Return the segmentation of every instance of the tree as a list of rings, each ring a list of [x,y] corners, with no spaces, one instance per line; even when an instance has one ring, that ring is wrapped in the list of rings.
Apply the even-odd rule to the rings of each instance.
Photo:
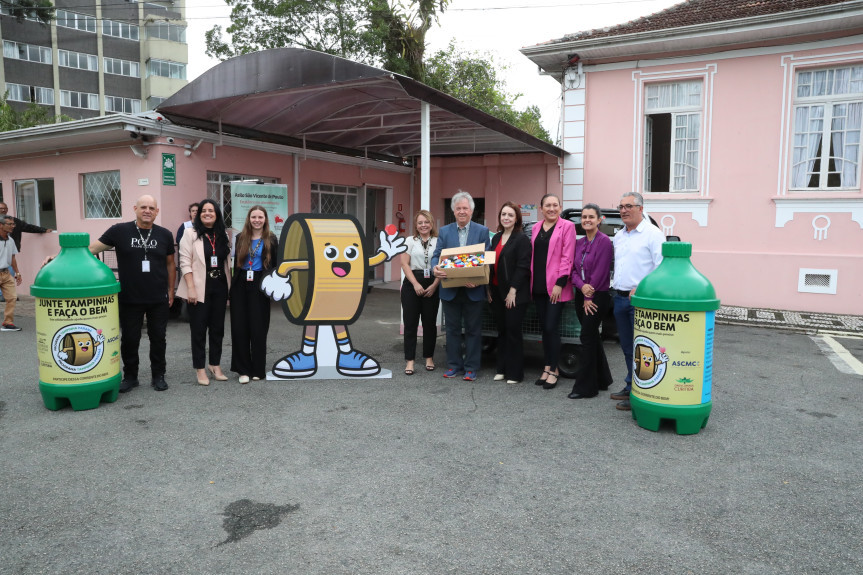
[[[232,9],[232,24],[226,29],[231,43],[222,40],[222,26],[215,26],[206,32],[206,53],[213,58],[224,59],[260,50],[289,46],[296,46],[331,54],[382,68],[421,81],[547,141],[551,138],[541,124],[539,110],[535,105],[520,112],[513,107],[520,94],[510,95],[498,77],[491,57],[467,53],[457,49],[454,44],[426,59],[425,35],[451,0],[339,0],[225,0]]]
[[[0,132],[8,131],[38,126],[63,121],[71,120],[71,118],[62,115],[58,116],[52,115],[48,108],[39,105],[31,101],[23,111],[19,111],[8,102],[8,91],[2,96],[0,96]]]
[[[0,0],[0,6],[20,23],[27,19],[35,20],[44,26],[49,25],[55,14],[55,8],[50,0]]]
[[[436,52],[427,60],[423,80],[425,84],[455,97],[472,106],[509,123],[538,138],[551,142],[550,136],[541,123],[541,114],[537,106],[530,106],[522,111],[515,109],[515,103],[522,95],[508,93],[505,83],[498,75],[498,70],[491,55],[486,55],[462,51],[452,41],[446,49]]]

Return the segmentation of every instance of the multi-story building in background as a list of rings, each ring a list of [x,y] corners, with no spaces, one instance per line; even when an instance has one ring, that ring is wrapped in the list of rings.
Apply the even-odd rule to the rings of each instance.
[[[19,23],[10,16],[6,7],[0,8],[0,36],[4,50],[0,62],[0,88],[7,93],[9,103],[22,108],[30,102],[52,107],[54,115],[62,114],[75,119],[90,118],[112,112],[132,113],[152,109],[187,83],[188,47],[186,41],[185,0],[136,2],[127,0],[55,0],[56,16],[49,27],[29,19]]]

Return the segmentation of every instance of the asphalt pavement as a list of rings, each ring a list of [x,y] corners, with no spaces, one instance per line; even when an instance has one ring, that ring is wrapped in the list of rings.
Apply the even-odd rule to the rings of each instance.
[[[494,383],[491,357],[476,382],[443,379],[443,337],[437,342],[437,371],[404,376],[397,291],[375,289],[369,294],[362,318],[350,328],[355,345],[393,371],[393,379],[237,383],[236,378],[199,387],[190,362],[188,323],[169,323],[168,390],[160,393],[145,385],[89,411],[47,411],[39,395],[34,321],[24,300],[15,321],[25,331],[0,335],[0,574],[519,574],[863,574],[863,483],[860,479],[863,377],[839,369],[810,332],[745,325],[720,325],[716,327],[713,410],[706,428],[696,435],[680,436],[669,425],[654,433],[641,428],[604,393],[591,400],[567,400],[571,379],[548,392],[531,384]],[[301,332],[274,307],[269,340],[269,362],[299,348]],[[605,343],[618,389],[626,369],[616,342]],[[527,344],[528,377],[537,377],[542,359],[538,344]],[[863,353],[854,331],[847,333],[851,355]],[[222,367],[229,366],[230,348],[226,341]]]

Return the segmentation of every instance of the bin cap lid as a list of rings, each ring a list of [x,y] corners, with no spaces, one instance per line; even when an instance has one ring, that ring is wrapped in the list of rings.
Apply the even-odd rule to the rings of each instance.
[[[64,233],[60,235],[59,243],[62,248],[66,248],[89,247],[90,241],[89,233]]]
[[[681,242],[667,241],[662,244],[662,253],[663,257],[672,257],[689,258],[692,254],[692,244],[687,242]]]

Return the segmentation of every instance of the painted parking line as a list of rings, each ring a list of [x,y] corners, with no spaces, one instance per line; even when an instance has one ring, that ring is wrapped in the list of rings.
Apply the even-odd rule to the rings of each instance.
[[[810,336],[811,338],[826,356],[841,373],[856,375],[863,375],[863,363],[851,354],[848,350],[835,340],[833,335],[823,334]]]

